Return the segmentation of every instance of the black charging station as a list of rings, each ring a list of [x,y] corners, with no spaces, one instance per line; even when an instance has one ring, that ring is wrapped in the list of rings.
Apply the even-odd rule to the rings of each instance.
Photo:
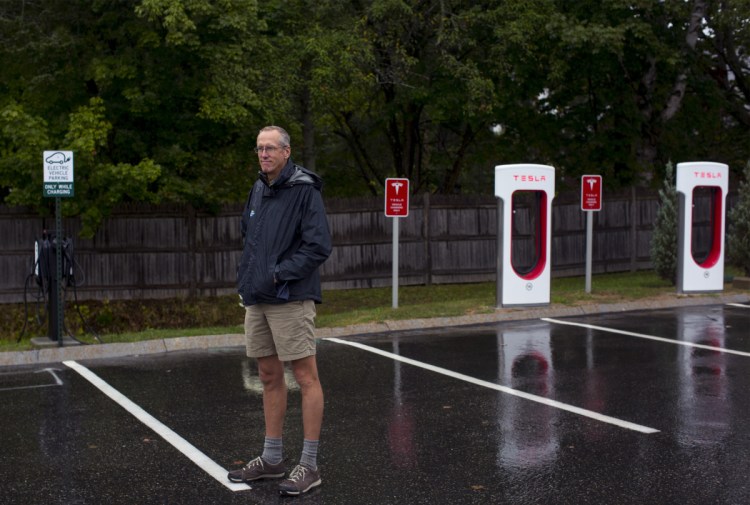
[[[38,347],[47,347],[51,345],[63,346],[63,339],[66,345],[84,344],[73,335],[65,326],[64,320],[65,296],[71,290],[76,308],[83,329],[101,343],[99,335],[89,327],[78,302],[77,288],[83,284],[83,272],[76,260],[72,238],[66,237],[58,240],[55,233],[44,230],[41,236],[34,240],[34,261],[31,271],[26,278],[24,292],[24,303],[25,307],[24,326],[19,335],[17,341],[21,340],[26,333],[26,328],[29,321],[29,310],[30,300],[35,306],[35,318],[40,330],[46,324],[46,337],[40,336],[31,338],[32,344]],[[61,247],[58,255],[57,247]],[[58,261],[60,269],[58,273]]]
[[[64,312],[64,298],[57,299],[58,287],[75,286],[73,247],[72,239],[68,238],[57,239],[54,233],[44,231],[41,237],[36,239],[34,247],[35,262],[32,275],[38,290],[37,298],[46,301],[46,308],[48,328],[47,337],[52,341],[58,341],[63,329],[59,327],[60,323],[55,315]],[[63,286],[58,286],[58,281],[56,260],[57,256],[57,247],[61,247],[61,255],[62,265],[60,280]]]

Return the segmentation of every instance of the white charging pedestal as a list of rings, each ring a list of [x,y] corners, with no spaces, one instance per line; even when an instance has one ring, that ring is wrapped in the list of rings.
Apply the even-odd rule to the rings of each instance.
[[[553,166],[533,164],[514,164],[495,166],[495,195],[498,199],[498,224],[497,307],[546,305],[550,303],[551,257],[550,258],[552,201],[554,197],[555,177]]]
[[[728,189],[728,165],[712,162],[689,162],[678,164],[676,168],[676,188],[679,199],[678,226],[677,293],[722,291],[724,280],[724,252],[726,201]],[[696,226],[703,217],[709,220],[709,231],[700,230]],[[706,196],[699,200],[702,193]]]

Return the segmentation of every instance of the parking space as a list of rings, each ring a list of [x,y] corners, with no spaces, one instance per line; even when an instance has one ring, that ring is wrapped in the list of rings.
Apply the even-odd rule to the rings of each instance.
[[[750,462],[750,306],[743,303],[522,321],[322,340],[319,344],[319,368],[327,400],[320,458],[324,485],[302,498],[279,498],[274,481],[234,487],[221,478],[228,469],[242,464],[262,450],[263,428],[261,389],[254,364],[239,347],[0,369],[1,439],[3,445],[1,493],[4,503],[258,503],[398,504],[403,503],[602,504],[742,504],[750,502],[745,470]],[[298,460],[302,437],[298,391],[291,386],[284,448],[289,464]]]

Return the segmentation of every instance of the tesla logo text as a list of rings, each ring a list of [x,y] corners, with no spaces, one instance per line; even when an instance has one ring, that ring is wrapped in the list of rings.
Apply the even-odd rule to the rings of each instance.
[[[522,174],[524,175],[514,175],[513,177],[515,181],[528,182],[544,182],[548,179],[546,175],[528,175]]]
[[[696,178],[707,179],[721,179],[722,177],[722,173],[720,172],[713,172],[695,171],[694,173],[694,177]]]

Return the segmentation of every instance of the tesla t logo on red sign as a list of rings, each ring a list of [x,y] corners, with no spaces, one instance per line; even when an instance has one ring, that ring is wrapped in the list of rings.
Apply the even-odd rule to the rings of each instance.
[[[385,215],[388,217],[404,217],[408,216],[409,210],[409,180],[404,178],[387,178],[385,185]]]
[[[602,177],[599,175],[583,175],[581,182],[581,210],[586,211],[600,211],[602,206]]]

